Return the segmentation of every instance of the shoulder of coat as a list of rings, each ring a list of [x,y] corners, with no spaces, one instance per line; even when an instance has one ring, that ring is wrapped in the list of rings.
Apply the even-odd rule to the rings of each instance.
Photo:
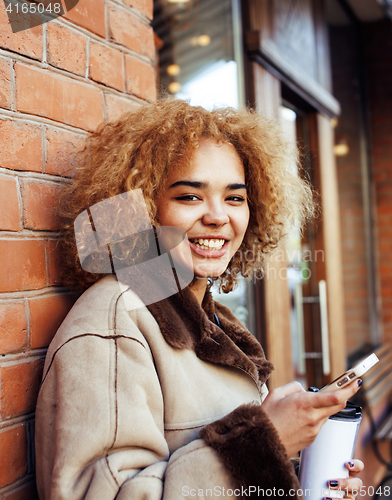
[[[84,292],[74,304],[55,335],[50,346],[50,351],[75,338],[88,335],[102,337],[112,337],[117,335],[134,337],[138,330],[137,321],[138,317],[131,308],[133,307],[136,311],[144,310],[150,314],[135,294],[120,284],[114,276],[108,276],[97,282]]]

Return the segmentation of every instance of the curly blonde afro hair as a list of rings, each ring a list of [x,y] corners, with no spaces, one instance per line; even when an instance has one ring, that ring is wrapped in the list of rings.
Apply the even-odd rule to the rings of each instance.
[[[201,107],[193,107],[185,101],[172,98],[163,98],[154,103],[144,105],[124,115],[115,122],[103,124],[88,137],[83,148],[77,155],[77,174],[65,191],[63,198],[62,214],[65,218],[61,239],[64,268],[63,276],[65,285],[83,290],[102,277],[97,266],[97,273],[86,272],[81,268],[74,232],[74,221],[79,214],[95,204],[125,192],[140,188],[143,193],[151,223],[158,226],[156,200],[165,184],[165,179],[171,166],[191,160],[196,149],[202,140],[208,139],[221,143],[231,144],[236,150],[244,166],[250,212],[249,224],[242,244],[223,275],[216,279],[221,290],[229,292],[238,279],[230,271],[241,267],[243,275],[248,276],[253,270],[263,268],[266,260],[293,225],[302,225],[313,213],[312,193],[308,183],[301,178],[298,163],[298,153],[295,146],[286,141],[276,123],[249,110],[238,110],[227,108],[208,111]],[[147,251],[146,244],[141,238],[131,250],[135,253]],[[247,250],[251,250],[254,258],[244,263],[241,257]],[[134,233],[138,232],[138,219],[133,220]]]

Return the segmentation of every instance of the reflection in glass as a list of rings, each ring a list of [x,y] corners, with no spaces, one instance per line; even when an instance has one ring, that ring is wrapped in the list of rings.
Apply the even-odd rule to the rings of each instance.
[[[238,84],[237,65],[234,54],[234,44],[232,0],[190,0],[184,1],[155,0],[153,28],[162,45],[159,51],[159,85],[162,90],[166,90],[180,98],[190,100],[192,105],[201,105],[208,109],[225,106],[238,107]]]

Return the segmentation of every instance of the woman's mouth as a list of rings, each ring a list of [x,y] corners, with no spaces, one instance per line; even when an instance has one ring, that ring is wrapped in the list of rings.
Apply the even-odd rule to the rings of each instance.
[[[190,247],[194,254],[198,255],[204,259],[209,258],[215,259],[223,257],[226,253],[230,241],[225,239],[219,238],[210,238],[208,239],[194,238],[189,240]]]
[[[221,250],[224,245],[226,241],[225,239],[190,239],[190,240],[194,245],[203,250]]]

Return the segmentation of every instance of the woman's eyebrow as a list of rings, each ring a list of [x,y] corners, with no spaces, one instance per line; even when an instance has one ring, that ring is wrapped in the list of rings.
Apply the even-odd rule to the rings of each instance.
[[[187,186],[199,189],[207,188],[209,183],[197,181],[192,181],[180,180],[170,185],[169,188],[174,188],[178,186]],[[248,189],[248,188],[246,184],[238,183],[234,183],[227,185],[225,189],[228,190]]]
[[[248,188],[246,184],[236,183],[232,183],[234,184],[229,184],[226,188],[226,190],[233,190],[244,189],[248,190]]]
[[[182,181],[178,181],[169,186],[169,189],[172,188],[179,186],[187,186],[192,187],[198,189],[206,188],[207,187],[207,183],[195,181],[191,181],[181,180]]]

